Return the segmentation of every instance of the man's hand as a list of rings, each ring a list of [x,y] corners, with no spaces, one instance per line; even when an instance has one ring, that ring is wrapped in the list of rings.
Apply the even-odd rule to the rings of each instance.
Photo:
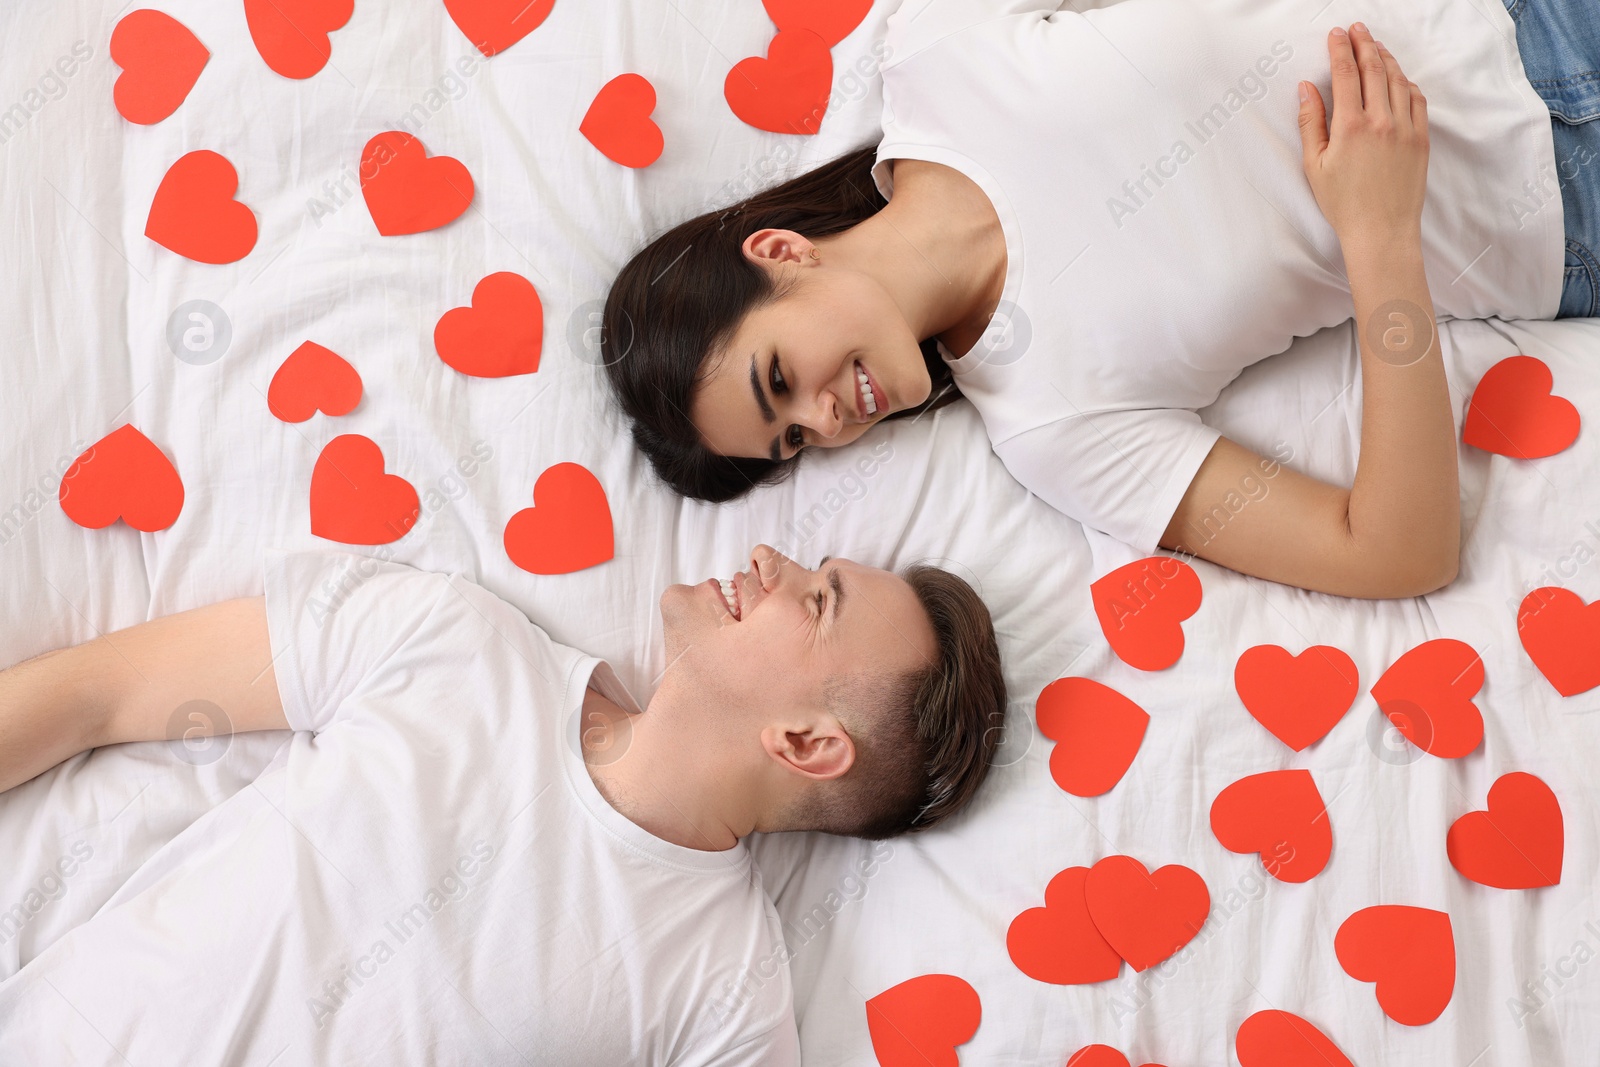
[[[1419,87],[1406,78],[1394,56],[1358,22],[1352,25],[1350,35],[1335,27],[1328,40],[1333,102],[1331,131],[1320,92],[1309,82],[1301,82],[1300,126],[1304,171],[1319,206],[1347,251],[1353,246],[1389,247],[1414,240],[1420,244],[1420,219],[1425,194],[1429,146],[1426,101]]]

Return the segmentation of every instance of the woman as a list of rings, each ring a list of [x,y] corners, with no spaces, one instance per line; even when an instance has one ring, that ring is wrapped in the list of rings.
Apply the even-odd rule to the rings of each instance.
[[[1384,30],[1436,93],[1430,176],[1430,102],[1362,23],[1322,35],[1287,1],[1127,0],[1081,14],[1044,0],[910,1],[888,19],[883,142],[729,208],[681,225],[650,244],[620,274],[607,301],[602,341],[630,336],[626,357],[607,352],[607,371],[640,445],[664,480],[688,496],[721,501],[788,474],[805,448],[849,445],[877,422],[965,396],[978,408],[997,454],[1024,486],[1063,512],[1147,552],[1164,545],[1266,579],[1350,597],[1417,596],[1454,579],[1460,541],[1455,429],[1432,309],[1457,317],[1537,318],[1595,313],[1595,195],[1600,159],[1555,171],[1597,124],[1558,129],[1535,90],[1592,83],[1593,74],[1563,78],[1574,53],[1530,34],[1520,68],[1505,13],[1463,0],[1416,0]],[[1349,490],[1274,466],[1200,422],[1195,414],[1246,366],[1350,315],[1353,301],[1362,357],[1362,460]],[[1296,114],[1284,102],[1295,73],[1331,70],[1331,124],[1320,89],[1302,80]],[[1273,474],[1271,492],[1241,508],[1227,506],[1258,469]],[[1514,10],[1520,39],[1532,12]]]

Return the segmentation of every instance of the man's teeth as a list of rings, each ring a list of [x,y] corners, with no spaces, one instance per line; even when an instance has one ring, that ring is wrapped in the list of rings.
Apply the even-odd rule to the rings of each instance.
[[[733,582],[727,579],[719,579],[719,586],[730,613],[735,619],[739,619],[740,615],[738,599]]]
[[[855,367],[858,385],[866,414],[871,415],[876,414],[877,406],[870,383],[870,380],[858,362]]]

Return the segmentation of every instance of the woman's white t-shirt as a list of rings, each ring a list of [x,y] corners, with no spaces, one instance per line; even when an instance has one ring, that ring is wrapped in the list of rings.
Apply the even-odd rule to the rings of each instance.
[[[271,552],[266,561],[265,602],[273,665],[292,739],[254,783],[225,800],[145,861],[97,914],[56,941],[0,986],[0,1063],[347,1064],[670,1064],[679,1067],[794,1067],[800,1060],[782,930],[744,841],[724,852],[695,851],[655,837],[610,806],[585,770],[579,737],[583,694],[590,685],[629,709],[637,707],[605,662],[554,641],[513,606],[462,576],[431,573],[344,552]]]
[[[1191,410],[1207,406],[1248,365],[1286,349],[1294,338],[1346,321],[1353,311],[1340,248],[1302,173],[1297,82],[1312,81],[1332,106],[1326,36],[1332,25],[1363,20],[1428,96],[1431,147],[1428,192],[1422,223],[1426,275],[1439,317],[1549,318],[1558,308],[1565,241],[1548,112],[1520,66],[1513,23],[1498,0],[1409,0],[1386,4],[1356,0],[1321,13],[1301,0],[1126,0],[1081,12],[1049,0],[908,0],[887,19],[883,130],[873,174],[882,195],[893,194],[889,160],[908,157],[953,166],[987,192],[1003,225],[1009,261],[1002,301],[983,338],[959,359],[941,347],[962,392],[979,410],[997,455],[1026,488],[1079,521],[1150,553],[1219,434]]]

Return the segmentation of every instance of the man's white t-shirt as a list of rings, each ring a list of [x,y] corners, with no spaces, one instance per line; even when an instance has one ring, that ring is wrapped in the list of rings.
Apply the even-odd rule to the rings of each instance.
[[[883,196],[893,193],[889,160],[913,157],[962,171],[988,194],[1004,228],[1009,261],[1002,302],[983,339],[958,359],[940,345],[962,392],[978,408],[997,454],[1021,483],[1059,510],[1146,552],[1152,551],[1201,463],[1219,436],[1195,415],[1248,365],[1287,348],[1293,339],[1348,320],[1353,311],[1340,248],[1303,175],[1297,82],[1316,83],[1331,108],[1327,31],[1363,20],[1428,96],[1431,151],[1422,237],[1429,289],[1440,317],[1549,318],[1560,303],[1564,240],[1549,113],[1520,66],[1513,24],[1499,0],[1405,0],[1316,10],[1300,0],[1125,0],[1081,12],[1052,0],[907,0],[887,19],[882,140],[872,174]]]
[[[266,604],[274,667],[287,720],[297,733],[259,779],[202,817],[138,868],[105,907],[0,985],[0,1063],[349,1064],[794,1065],[800,1057],[780,924],[744,842],[725,852],[696,851],[658,839],[620,814],[598,793],[581,760],[577,729],[588,684],[632,711],[637,707],[605,662],[555,642],[512,606],[470,581],[340,552],[267,555]]]

